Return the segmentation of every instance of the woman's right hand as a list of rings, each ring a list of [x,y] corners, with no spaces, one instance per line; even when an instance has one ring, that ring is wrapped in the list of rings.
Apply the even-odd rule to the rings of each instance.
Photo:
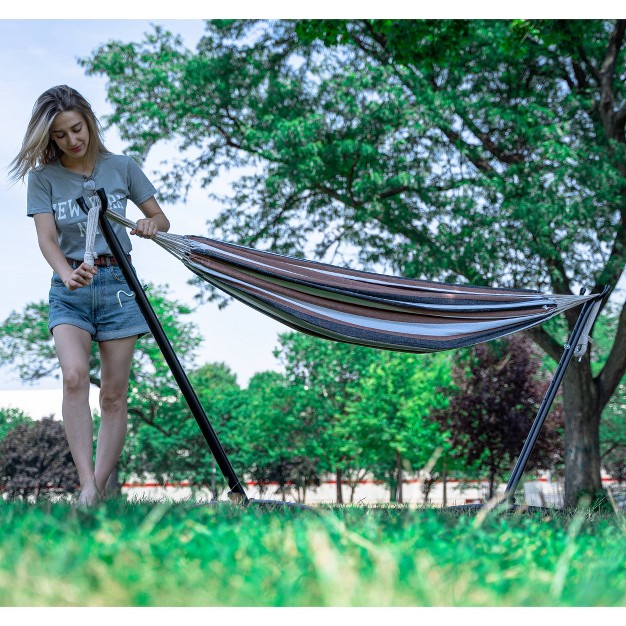
[[[97,272],[97,269],[83,262],[80,266],[72,270],[72,273],[65,279],[63,281],[67,288],[72,291],[90,284],[93,277]]]

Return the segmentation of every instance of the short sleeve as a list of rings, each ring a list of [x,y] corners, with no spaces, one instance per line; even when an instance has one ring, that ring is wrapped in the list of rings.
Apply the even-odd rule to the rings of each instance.
[[[27,197],[27,215],[30,216],[41,213],[53,213],[50,183],[42,179],[36,171],[31,171],[28,176]]]
[[[129,196],[130,200],[137,205],[141,204],[150,198],[156,195],[157,191],[136,162],[129,156],[127,169]]]

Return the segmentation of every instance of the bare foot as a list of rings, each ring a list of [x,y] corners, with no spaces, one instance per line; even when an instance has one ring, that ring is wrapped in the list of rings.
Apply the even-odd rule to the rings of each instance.
[[[78,498],[77,503],[80,506],[86,506],[88,507],[96,505],[100,501],[101,497],[95,483],[93,483],[82,488]]]

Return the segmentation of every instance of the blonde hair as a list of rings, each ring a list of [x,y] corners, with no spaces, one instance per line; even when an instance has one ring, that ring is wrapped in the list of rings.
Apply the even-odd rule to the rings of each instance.
[[[95,164],[98,155],[109,153],[103,143],[101,126],[88,101],[76,90],[66,85],[60,85],[51,88],[44,92],[37,100],[34,106],[20,152],[11,163],[9,174],[11,179],[16,181],[25,177],[30,171],[59,159],[62,153],[51,136],[50,129],[57,114],[68,111],[76,111],[84,116],[89,132],[90,138],[85,157],[89,164]]]

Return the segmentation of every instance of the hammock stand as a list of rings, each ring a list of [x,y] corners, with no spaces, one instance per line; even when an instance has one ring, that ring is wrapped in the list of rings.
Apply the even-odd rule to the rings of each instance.
[[[96,194],[100,201],[97,211],[97,218],[101,231],[127,282],[135,293],[136,301],[219,467],[229,486],[228,498],[232,501],[246,505],[253,504],[276,506],[295,506],[299,508],[309,508],[303,505],[279,501],[254,499],[249,498],[203,408],[176,354],[157,317],[133,268],[129,262],[109,221],[111,219],[126,226],[135,226],[132,222],[108,210],[108,199],[104,189],[97,189]],[[534,446],[571,360],[575,356],[581,357],[586,349],[589,334],[602,302],[609,295],[610,287],[606,285],[600,293],[584,296],[585,290],[581,290],[582,309],[570,336],[564,347],[563,354],[514,467],[501,500],[510,509],[517,508],[514,496]],[[292,325],[242,297],[236,292],[224,289],[231,295],[258,310],[298,330],[329,339],[337,339],[331,335],[317,333],[313,328]],[[90,211],[82,197],[75,200],[82,210],[89,215]],[[483,505],[460,505],[449,509],[467,509],[479,507]],[[535,322],[499,335],[515,332],[541,322]],[[185,263],[191,270],[200,275],[191,264]],[[439,350],[435,347],[421,352]],[[180,258],[180,254],[167,250]],[[565,309],[577,305],[570,303]],[[403,346],[398,346],[398,350],[403,351]],[[404,351],[416,351],[405,348]],[[355,340],[351,343],[361,343]],[[488,337],[481,340],[487,341]]]

